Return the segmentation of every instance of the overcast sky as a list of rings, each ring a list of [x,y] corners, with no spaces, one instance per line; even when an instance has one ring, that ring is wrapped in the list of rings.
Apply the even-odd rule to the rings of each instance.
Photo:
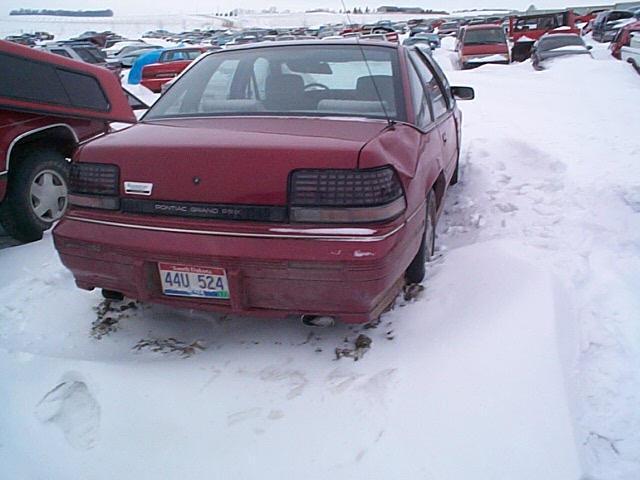
[[[299,11],[316,8],[331,8],[337,10],[341,9],[340,0],[245,0],[241,1],[233,0],[165,0],[143,1],[121,0],[2,0],[0,8],[8,10],[20,8],[79,9],[111,9],[117,14],[174,13],[210,13],[218,10],[225,11],[237,8],[242,8],[260,10],[274,6],[281,10],[288,9]],[[604,0],[579,0],[565,4],[560,0],[488,0],[484,2],[476,0],[435,0],[428,2],[423,1],[393,2],[362,0],[345,0],[348,8],[352,8],[356,6],[373,8],[384,5],[418,6],[424,8],[454,10],[480,8],[496,8],[525,9],[532,3],[539,8],[560,8],[565,6],[602,4]],[[0,15],[5,15],[9,12],[0,12]]]

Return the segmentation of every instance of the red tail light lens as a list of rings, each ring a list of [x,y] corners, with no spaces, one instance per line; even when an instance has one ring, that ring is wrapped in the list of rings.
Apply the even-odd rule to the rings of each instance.
[[[88,208],[115,209],[119,209],[119,166],[108,164],[80,163],[72,163],[71,166],[69,180],[69,200],[72,205]]]
[[[329,223],[378,222],[391,219],[403,212],[406,206],[402,186],[395,170],[390,167],[361,170],[316,169],[312,170],[299,170],[292,173],[290,181],[290,219],[295,222]]]

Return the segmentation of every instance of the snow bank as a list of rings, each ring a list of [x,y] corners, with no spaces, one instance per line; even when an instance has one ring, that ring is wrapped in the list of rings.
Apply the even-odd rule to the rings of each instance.
[[[579,334],[580,358],[575,374],[578,385],[578,442],[583,446],[590,478],[609,480],[634,480],[640,477],[640,319],[640,297],[637,293],[640,282],[640,219],[637,198],[640,191],[640,142],[637,132],[640,116],[636,100],[640,95],[640,84],[633,68],[612,58],[606,45],[594,44],[593,59],[586,56],[557,58],[546,71],[534,72],[529,61],[509,66],[487,65],[471,71],[449,71],[452,85],[470,85],[476,89],[476,101],[462,103],[464,124],[461,184],[448,199],[440,229],[439,243],[451,249],[481,241],[506,238],[534,247],[531,261],[546,266],[565,284],[574,301]],[[450,68],[448,52],[436,50],[435,54],[445,68]]]
[[[362,330],[343,327],[315,331],[290,322],[216,318],[199,313],[147,306],[110,314],[119,320],[98,340],[90,335],[97,295],[76,290],[71,277],[56,260],[49,238],[38,244],[0,251],[0,326],[0,396],[4,399],[0,425],[4,440],[0,460],[7,478],[170,478],[183,477],[250,478],[361,479],[426,478],[460,480],[469,478],[579,480],[579,461],[573,433],[565,372],[572,364],[571,316],[564,307],[566,295],[546,271],[521,258],[522,245],[500,242],[484,243],[452,251],[431,266],[429,284],[419,301],[399,302],[376,329]],[[204,350],[184,359],[175,353],[131,350],[142,339],[170,339],[188,345],[196,341]],[[363,332],[373,339],[373,347],[358,363],[348,359],[335,360],[334,349]]]

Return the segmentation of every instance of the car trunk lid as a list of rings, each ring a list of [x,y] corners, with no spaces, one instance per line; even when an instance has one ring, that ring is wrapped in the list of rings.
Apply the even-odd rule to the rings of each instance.
[[[178,203],[206,204],[218,208],[241,205],[248,206],[286,206],[289,174],[294,170],[305,168],[357,168],[359,152],[366,143],[386,127],[386,122],[346,119],[237,117],[233,118],[210,118],[143,122],[115,134],[105,136],[86,145],[79,154],[79,161],[117,164],[120,169],[120,194],[130,211],[166,214],[180,214],[187,207]]]

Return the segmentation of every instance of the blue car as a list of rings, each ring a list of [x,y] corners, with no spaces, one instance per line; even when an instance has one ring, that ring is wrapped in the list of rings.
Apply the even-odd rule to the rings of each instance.
[[[440,47],[441,43],[439,35],[434,33],[418,33],[406,39],[403,43],[404,46],[411,46],[420,44],[424,44],[429,46],[433,50]]]
[[[143,54],[135,60],[133,64],[129,73],[128,80],[128,84],[135,85],[139,84],[141,82],[142,74],[142,69],[147,65],[155,63],[158,61],[161,55],[166,49],[158,49],[156,50],[152,50],[148,52]]]

